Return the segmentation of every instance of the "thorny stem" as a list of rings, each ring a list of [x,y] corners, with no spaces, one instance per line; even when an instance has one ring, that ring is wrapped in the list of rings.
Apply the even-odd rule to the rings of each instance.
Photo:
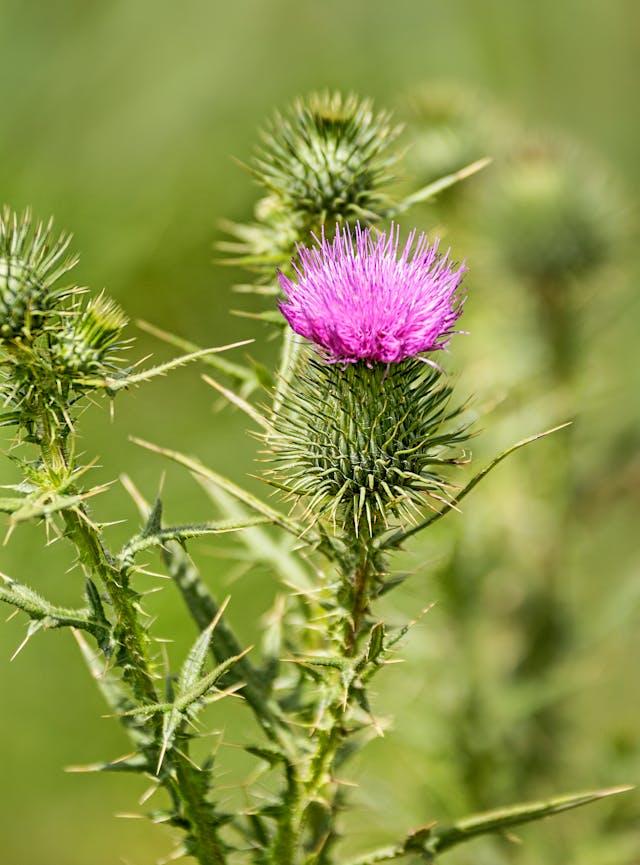
[[[227,860],[224,846],[220,840],[212,813],[213,809],[202,794],[198,776],[199,770],[189,761],[188,755],[174,755],[175,771],[175,779],[173,783],[184,805],[184,815],[187,819],[190,834],[191,846],[190,852],[201,865],[225,865]]]
[[[123,675],[139,702],[151,704],[158,701],[147,645],[148,639],[140,620],[136,593],[130,588],[128,574],[125,568],[118,568],[102,542],[98,528],[91,521],[85,507],[80,505],[63,512],[66,534],[74,545],[84,568],[104,586],[116,615],[115,636],[119,647],[117,661],[123,669]],[[200,770],[190,761],[187,753],[176,752],[171,755],[172,770],[162,770],[161,781],[185,820],[193,855],[201,865],[224,865],[226,858],[223,845],[219,838],[209,802],[198,777]],[[51,480],[55,482],[70,474],[64,437],[59,433],[66,428],[62,422],[58,425],[45,419],[41,444],[41,454]],[[153,727],[153,741],[160,742],[162,738],[162,719],[158,716],[149,722]],[[42,418],[49,417],[43,412]]]
[[[287,865],[296,861],[295,857],[305,825],[305,817],[309,805],[320,797],[324,788],[333,781],[333,774],[337,754],[346,734],[345,721],[352,704],[353,692],[349,683],[344,692],[341,688],[336,692],[326,711],[329,717],[328,725],[315,733],[315,745],[308,760],[305,777],[301,778],[296,774],[290,778],[288,792],[293,804],[285,824],[280,826],[277,839],[280,845],[276,852],[279,857],[271,860],[274,864]],[[376,562],[372,539],[359,539],[354,537],[351,542],[354,549],[353,566],[343,574],[345,592],[347,596],[346,611],[338,640],[338,653],[346,663],[353,665],[357,653],[370,598],[372,580],[376,572]],[[315,865],[321,861],[328,836],[304,859],[305,865]],[[339,794],[339,790],[334,790],[330,798],[332,812]]]

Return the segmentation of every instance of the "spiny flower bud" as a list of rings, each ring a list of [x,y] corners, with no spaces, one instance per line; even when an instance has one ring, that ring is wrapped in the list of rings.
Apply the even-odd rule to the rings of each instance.
[[[286,116],[277,115],[271,125],[263,134],[263,146],[258,152],[253,164],[254,177],[269,191],[272,202],[280,212],[291,214],[307,230],[319,227],[325,223],[352,222],[358,219],[376,220],[384,217],[390,206],[384,189],[393,179],[391,170],[398,157],[388,149],[400,133],[400,127],[392,125],[389,114],[385,112],[374,113],[370,100],[359,100],[355,95],[343,96],[339,93],[312,94],[307,100],[297,100]]]
[[[61,375],[86,376],[108,373],[118,369],[116,352],[123,344],[120,338],[122,331],[129,321],[121,309],[113,300],[101,295],[89,301],[84,309],[67,319],[64,325],[55,335],[52,347],[52,360]]]
[[[367,366],[363,364],[328,364],[317,358],[309,360],[298,372],[268,442],[276,467],[270,472],[275,484],[293,498],[305,498],[309,512],[338,521],[347,532],[375,534],[385,529],[393,518],[409,520],[425,509],[447,500],[452,485],[441,475],[443,467],[459,464],[464,456],[457,447],[468,438],[464,428],[450,426],[461,410],[449,407],[451,391],[439,372],[414,357],[399,364]]]
[[[52,222],[32,224],[30,211],[25,211],[21,217],[5,206],[0,215],[0,339],[12,339],[32,336],[42,328],[45,316],[74,290],[68,287],[55,288],[55,283],[76,264],[77,259],[73,257],[64,258],[71,236],[67,235],[53,236]]]
[[[505,169],[497,189],[493,190],[489,208],[488,221],[503,257],[515,274],[540,286],[561,284],[574,277],[582,276],[606,263],[611,256],[615,240],[616,206],[597,168],[585,163],[579,154],[558,146],[543,145],[526,150]]]

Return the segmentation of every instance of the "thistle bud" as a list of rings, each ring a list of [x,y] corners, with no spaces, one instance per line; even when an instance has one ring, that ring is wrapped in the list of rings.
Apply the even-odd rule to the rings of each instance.
[[[64,257],[70,241],[70,235],[54,236],[51,221],[34,225],[28,210],[20,217],[5,206],[0,215],[0,339],[7,340],[30,337],[37,334],[44,326],[45,318],[73,289],[68,287],[56,288],[55,283],[76,264],[77,258]]]
[[[258,181],[268,192],[272,208],[290,214],[305,234],[325,223],[352,223],[359,219],[373,221],[384,218],[389,208],[389,200],[384,190],[393,179],[392,168],[398,157],[389,149],[400,132],[400,127],[392,124],[388,112],[375,113],[369,100],[359,100],[353,95],[344,97],[339,93],[312,94],[307,100],[298,100],[285,116],[277,115],[262,135],[263,145],[254,159],[253,172]]]
[[[52,360],[59,374],[79,378],[112,373],[118,369],[118,348],[122,347],[121,333],[128,321],[124,313],[116,303],[102,294],[90,301],[83,310],[68,318],[60,329],[56,332],[52,346]]]
[[[408,118],[407,130],[409,143],[405,160],[408,169],[421,186],[453,173],[484,156],[489,152],[494,153],[486,117],[486,110],[482,110],[473,95],[459,87],[441,85],[437,84],[423,87],[411,94],[407,100]],[[455,195],[460,186],[454,185],[447,191],[447,195]]]
[[[505,170],[497,188],[493,190],[489,208],[488,221],[506,264],[518,276],[542,288],[563,284],[572,278],[584,276],[604,265],[611,258],[615,241],[616,206],[597,168],[588,164],[577,154],[557,146],[545,145],[525,150]]]
[[[446,499],[451,484],[442,476],[442,467],[460,462],[459,444],[466,439],[465,429],[449,424],[460,412],[449,407],[451,389],[436,366],[422,355],[445,347],[462,308],[458,291],[464,268],[455,266],[423,237],[411,236],[400,251],[398,230],[375,237],[358,227],[353,237],[345,227],[330,244],[325,238],[314,250],[302,249],[295,267],[296,281],[280,276],[285,299],[280,309],[292,328],[317,346],[316,357],[303,359],[268,439],[275,462],[276,484],[292,496],[306,498],[309,510],[340,522],[344,531],[374,535],[386,527],[390,518],[409,519],[412,513]]]

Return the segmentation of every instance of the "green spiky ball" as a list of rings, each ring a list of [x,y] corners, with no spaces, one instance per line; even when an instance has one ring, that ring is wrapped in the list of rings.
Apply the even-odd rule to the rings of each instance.
[[[112,300],[100,295],[90,301],[84,309],[66,320],[64,326],[58,330],[54,336],[52,346],[52,356],[59,375],[84,375],[105,374],[116,369],[116,353],[119,346],[121,334],[128,321],[120,307]]]
[[[518,156],[504,170],[489,205],[488,222],[505,262],[515,275],[539,285],[559,285],[572,278],[581,277],[605,265],[613,256],[618,222],[617,204],[598,169],[568,148],[544,146],[530,148]]]
[[[286,115],[277,115],[262,135],[263,143],[254,160],[253,171],[256,178],[269,192],[270,200],[277,210],[294,216],[297,221],[311,228],[360,219],[375,220],[385,217],[389,202],[384,189],[392,180],[392,169],[397,157],[390,149],[401,128],[393,124],[387,112],[374,112],[370,100],[360,100],[354,95],[344,96],[339,93],[311,94],[307,100],[297,100]]]
[[[51,224],[33,224],[29,211],[19,216],[6,206],[0,214],[0,339],[10,339],[31,335],[39,330],[47,314],[67,295],[68,289],[55,288],[56,281],[76,264],[76,259],[64,257],[70,238],[64,235],[57,237],[53,236]]]
[[[392,365],[330,364],[315,358],[306,361],[294,380],[284,406],[275,421],[275,432],[267,437],[274,466],[268,477],[291,497],[303,499],[310,512],[328,518],[348,533],[376,535],[395,520],[406,521],[429,508],[439,508],[449,495],[451,487],[442,470],[459,463],[464,457],[459,447],[468,438],[464,427],[451,423],[460,415],[460,408],[450,408],[451,388],[440,372],[416,358]]]

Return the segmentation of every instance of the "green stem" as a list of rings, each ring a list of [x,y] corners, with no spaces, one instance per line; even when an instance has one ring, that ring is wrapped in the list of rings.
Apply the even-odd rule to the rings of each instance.
[[[296,802],[296,807],[290,817],[290,835],[298,844],[304,828],[306,810],[310,803],[322,797],[324,789],[332,782],[337,755],[347,733],[345,723],[353,701],[353,692],[349,683],[345,695],[342,682],[327,709],[329,724],[317,732],[315,738],[315,746],[307,763],[306,775],[301,784],[301,793]],[[354,664],[370,599],[372,580],[376,572],[376,554],[371,537],[365,539],[354,537],[351,542],[354,549],[351,569],[343,573],[347,612],[339,632],[337,652],[345,662],[345,666]],[[306,856],[305,865],[317,865],[323,854],[323,846]],[[278,865],[287,865],[296,859],[278,859]],[[330,798],[334,800],[337,793],[335,789]]]
[[[148,638],[140,620],[137,605],[138,594],[130,587],[127,569],[117,567],[102,542],[99,530],[91,521],[83,504],[62,512],[67,535],[75,547],[80,561],[88,573],[100,580],[107,593],[116,616],[115,637],[119,647],[116,662],[122,667],[124,680],[130,685],[137,700],[143,703],[156,703],[159,699],[153,682],[152,667],[148,652]],[[177,753],[170,758],[176,774],[165,772],[162,779],[175,804],[180,801],[193,854],[202,865],[224,865],[226,858],[223,845],[218,836],[211,805],[206,798],[206,792],[194,774],[198,769],[183,754]],[[58,432],[63,426],[45,425],[41,453],[51,479],[54,483],[70,475],[65,444]],[[157,743],[162,740],[162,724],[161,715],[149,722],[153,725],[153,740]]]
[[[225,865],[226,861],[225,849],[219,838],[212,806],[203,794],[201,780],[198,776],[200,770],[190,762],[187,755],[175,754],[172,759],[175,770],[175,787],[183,806],[183,813],[189,824],[189,853],[196,858],[201,865]]]

